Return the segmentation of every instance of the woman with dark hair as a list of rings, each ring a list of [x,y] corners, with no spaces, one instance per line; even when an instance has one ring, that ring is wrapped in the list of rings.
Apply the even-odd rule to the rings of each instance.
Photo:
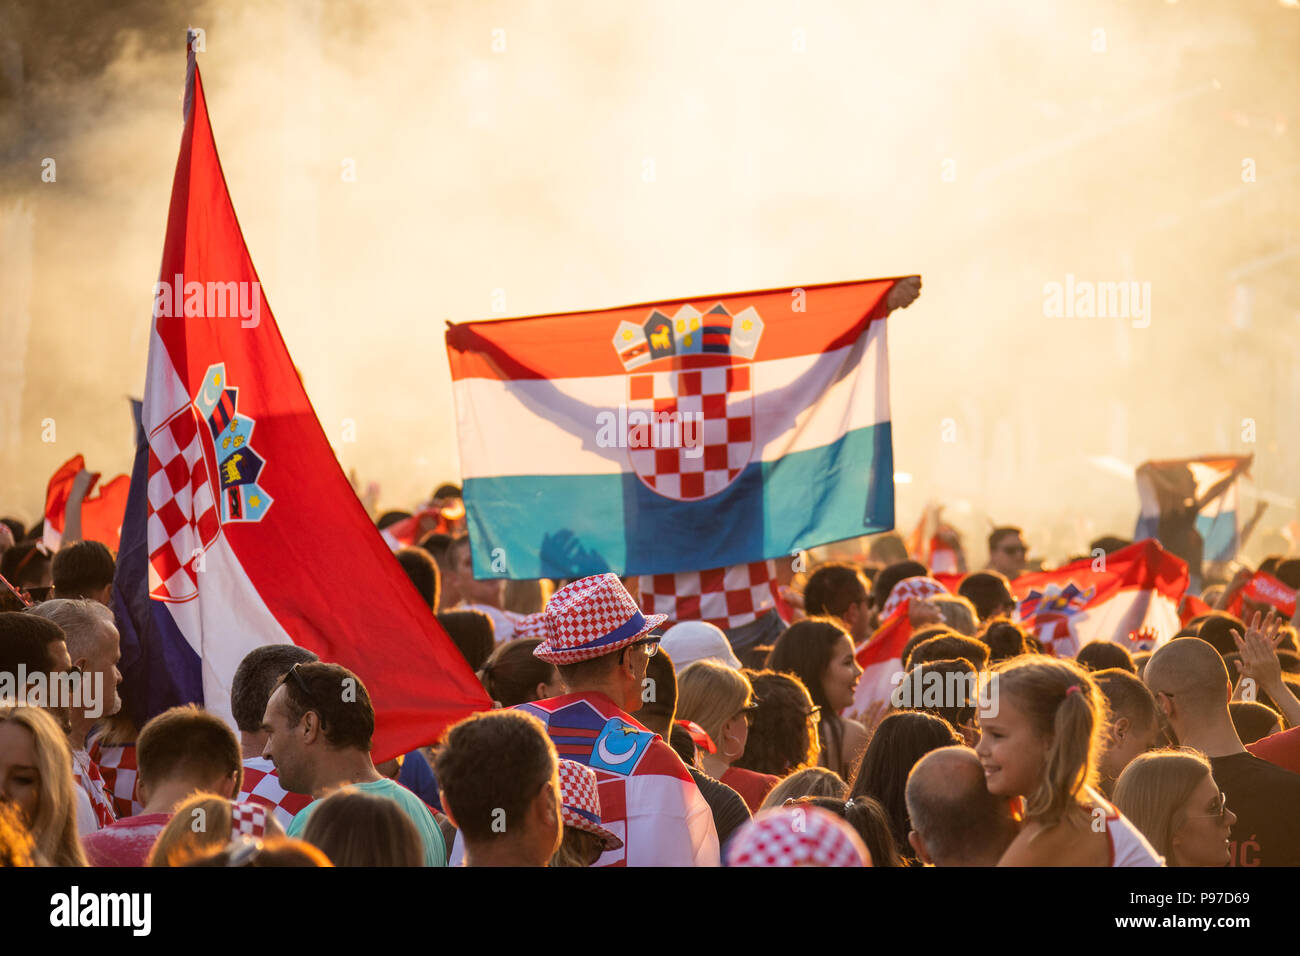
[[[812,805],[828,810],[845,820],[857,831],[870,853],[873,867],[902,867],[908,865],[898,851],[893,838],[887,813],[879,802],[869,797],[860,796],[844,801],[829,797],[804,797],[795,801],[794,805]]]
[[[535,638],[520,638],[498,645],[483,665],[478,675],[489,695],[498,707],[512,707],[519,704],[561,695],[564,689],[555,666],[534,656],[533,651],[542,641]]]
[[[303,831],[303,840],[321,850],[336,867],[417,867],[423,864],[423,852],[419,833],[411,819],[394,800],[345,786],[324,798]]]
[[[881,722],[872,737],[853,785],[852,798],[869,797],[879,802],[888,817],[892,836],[896,847],[905,858],[913,859],[908,834],[911,827],[905,800],[906,780],[914,764],[928,753],[941,747],[963,744],[962,739],[946,721],[935,715],[919,711],[902,711],[889,714]]]
[[[817,728],[820,713],[803,684],[795,677],[770,671],[746,671],[741,672],[749,678],[757,708],[753,710],[744,752],[732,762],[732,766],[756,772],[782,777],[815,764],[820,745]]]
[[[816,617],[797,622],[785,631],[775,644],[769,662],[771,670],[793,674],[803,682],[820,712],[819,732],[822,743],[818,763],[846,779],[850,777],[852,768],[868,737],[866,729],[856,721],[839,716],[842,712],[853,705],[856,686],[863,671],[856,661],[852,639],[838,620],[826,617]]]
[[[989,647],[989,665],[1035,651],[1023,628],[1006,618],[996,618],[986,622],[983,629],[975,636]]]

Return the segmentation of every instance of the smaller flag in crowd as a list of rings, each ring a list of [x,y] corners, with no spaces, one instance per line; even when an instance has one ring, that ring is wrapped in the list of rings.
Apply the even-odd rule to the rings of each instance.
[[[1236,556],[1240,541],[1238,494],[1239,478],[1247,474],[1254,456],[1222,456],[1214,458],[1188,459],[1146,462],[1137,469],[1136,476],[1141,506],[1135,539],[1158,538],[1163,546],[1188,561],[1199,576],[1199,561],[1226,561]]]
[[[1289,619],[1295,615],[1297,596],[1297,591],[1266,572],[1258,571],[1253,574],[1239,587],[1227,596],[1226,611],[1244,619],[1250,612],[1246,607],[1247,603],[1258,606],[1272,607]]]
[[[130,480],[127,475],[120,475],[102,485],[98,485],[101,475],[97,472],[90,474],[81,505],[81,540],[100,541],[116,553],[120,544],[120,534],[125,512]],[[48,482],[43,527],[43,543],[48,553],[54,553],[61,547],[66,526],[66,511],[78,475],[85,470],[84,456],[78,454],[59,467]]]
[[[1156,646],[1172,638],[1181,626],[1178,609],[1189,582],[1187,563],[1149,538],[1107,555],[1082,559],[1054,571],[1025,574],[1011,581],[1011,589],[1017,601],[1016,617],[1053,655],[1072,658],[1084,644],[1105,639],[1125,644],[1130,651],[1155,649],[1130,642],[1130,635],[1150,627],[1157,635]]]

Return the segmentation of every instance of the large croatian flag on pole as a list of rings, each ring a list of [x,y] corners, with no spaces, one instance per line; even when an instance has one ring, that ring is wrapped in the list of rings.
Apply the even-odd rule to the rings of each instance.
[[[908,277],[682,299],[606,310],[449,325],[446,337],[457,409],[463,483],[476,577],[567,578],[603,572],[654,575],[728,567],[789,556],[802,549],[892,528],[895,516],[885,315],[916,297],[920,278]]]
[[[445,725],[491,705],[481,686],[397,564],[345,478],[300,382],[254,270],[222,175],[192,45],[187,78],[185,123],[174,183],[153,318],[141,425],[114,591],[122,637],[124,693],[138,722],[172,705],[194,701],[230,720],[230,681],[242,657],[255,646],[294,643],[358,674],[377,708],[373,755],[380,761],[433,741]]]

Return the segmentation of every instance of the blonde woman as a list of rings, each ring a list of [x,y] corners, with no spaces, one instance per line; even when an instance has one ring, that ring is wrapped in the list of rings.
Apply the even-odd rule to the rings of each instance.
[[[0,705],[0,794],[17,806],[30,833],[41,861],[52,866],[86,866],[87,862],[78,839],[76,789],[72,774],[72,754],[65,734],[53,717],[43,709],[20,705]]]
[[[744,769],[732,764],[744,754],[752,715],[756,707],[750,682],[740,671],[709,658],[690,664],[678,674],[677,715],[679,719],[693,721],[706,731],[715,746],[715,752],[699,751],[704,772],[737,791],[752,812],[756,812],[766,795],[779,782],[776,776]]]
[[[781,780],[767,795],[759,809],[767,809],[784,806],[788,801],[796,801],[805,797],[827,797],[842,801],[846,800],[849,794],[849,785],[837,774],[822,767],[810,767],[793,773]]]
[[[1116,783],[1114,801],[1119,810],[1141,831],[1157,852],[1164,856],[1167,866],[1193,866],[1224,867],[1231,859],[1230,831],[1237,819],[1212,775],[1211,763],[1199,752],[1185,747],[1177,751],[1155,751],[1139,755],[1130,762]]]
[[[159,834],[145,864],[151,867],[171,867],[182,866],[212,847],[221,848],[242,835],[258,838],[277,838],[285,836],[284,831],[270,810],[264,805],[250,802],[238,803],[209,792],[197,792],[177,805],[171,819]]]

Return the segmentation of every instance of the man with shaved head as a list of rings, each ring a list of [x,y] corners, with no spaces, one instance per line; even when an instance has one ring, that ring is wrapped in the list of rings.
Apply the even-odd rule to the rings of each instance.
[[[907,838],[922,862],[938,866],[995,866],[1017,834],[1018,826],[1012,815],[1009,802],[988,792],[982,767],[974,750],[963,746],[948,746],[930,752],[917,762],[908,776],[905,793],[906,805],[913,828]]]
[[[1215,781],[1226,798],[1226,807],[1238,817],[1230,833],[1231,866],[1300,866],[1300,777],[1247,753],[1234,728],[1228,706],[1232,690],[1230,679],[1222,657],[1211,644],[1194,637],[1174,639],[1154,652],[1145,669],[1143,678],[1179,743],[1203,752],[1210,760]]]

